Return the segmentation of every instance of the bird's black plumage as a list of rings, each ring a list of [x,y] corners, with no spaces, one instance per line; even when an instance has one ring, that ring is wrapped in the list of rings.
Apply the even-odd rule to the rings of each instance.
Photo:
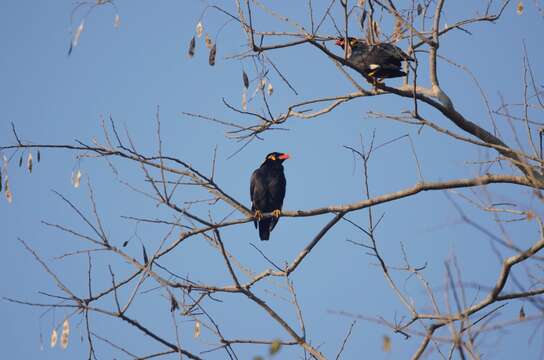
[[[411,57],[405,53],[398,47],[390,43],[380,43],[370,45],[365,41],[349,37],[348,40],[351,52],[347,60],[363,73],[373,78],[378,79],[400,77],[407,75],[401,68],[403,61],[414,61]],[[345,49],[345,38],[339,38],[335,43]]]
[[[259,235],[261,240],[269,240],[270,233],[277,223],[284,200],[286,189],[286,181],[282,162],[289,158],[288,154],[275,152],[267,155],[261,166],[253,172],[250,182],[250,195],[252,203],[252,210],[255,214],[255,219],[254,221],[255,227],[259,229]],[[274,216],[263,219],[261,218],[263,213],[268,213],[273,212]]]

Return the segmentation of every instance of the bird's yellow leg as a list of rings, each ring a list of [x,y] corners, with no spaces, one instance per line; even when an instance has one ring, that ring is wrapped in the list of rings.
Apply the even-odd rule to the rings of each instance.
[[[272,210],[272,215],[277,218],[279,218],[281,214],[281,210],[277,209],[273,211]]]
[[[372,81],[373,89],[376,93],[378,89],[377,86],[382,84],[384,83],[383,80],[378,78],[372,77]]]
[[[254,216],[254,218],[258,221],[260,221],[261,220],[263,216],[261,211],[260,210],[256,210]]]

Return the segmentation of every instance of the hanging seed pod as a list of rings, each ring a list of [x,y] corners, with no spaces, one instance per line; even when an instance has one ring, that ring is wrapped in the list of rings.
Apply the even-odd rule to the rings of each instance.
[[[80,184],[81,175],[82,175],[80,170],[78,168],[77,172],[72,174],[72,183],[75,188],[79,188]]]
[[[40,150],[37,150],[37,158],[38,164],[41,160],[41,155]]]
[[[522,305],[519,311],[519,320],[524,320],[526,317],[525,310],[524,312],[524,308]]]
[[[13,200],[13,195],[10,189],[8,176],[6,176],[5,183],[4,182],[5,194],[6,200],[7,200],[9,204],[11,204]]]
[[[116,14],[114,20],[114,28],[118,29],[120,26],[120,20],[121,22],[119,14]]]
[[[23,154],[20,155],[19,163],[19,167],[23,166],[22,165],[23,159]]]
[[[76,30],[76,31],[73,38],[72,44],[74,48],[78,45],[81,34],[84,29],[84,20],[82,20],[82,21]]]
[[[82,20],[82,21],[76,30],[72,39],[70,43],[68,52],[68,56],[71,55],[71,54],[73,50],[78,44],[80,36],[84,28],[84,20]]]
[[[423,8],[421,4],[422,3],[418,3],[417,8],[417,14],[418,16],[422,14],[423,10]]]
[[[196,33],[198,38],[200,38],[202,36],[203,32],[203,26],[202,22],[199,21],[196,26]]]
[[[13,196],[12,192],[8,189],[6,189],[5,194],[6,199],[9,204],[11,204],[13,201]]]
[[[269,96],[272,96],[274,90],[272,85],[269,81],[268,85],[267,90]]]
[[[213,46],[213,42],[209,36],[209,34],[206,34],[205,39],[205,46],[209,49],[211,49]]]
[[[519,0],[519,1],[516,7],[516,11],[518,15],[522,15],[524,10],[524,6],[521,0]]]
[[[30,151],[27,158],[27,168],[30,174],[31,172],[32,174],[33,164],[33,159],[32,154]]]
[[[145,266],[146,265],[148,264],[149,260],[148,261],[148,256],[144,245],[142,243],[143,258]]]
[[[195,54],[196,41],[194,35],[190,41],[190,42],[188,50],[188,54],[189,58],[192,58]]]
[[[280,340],[274,340],[270,346],[269,350],[269,354],[272,355],[276,355],[274,354],[278,353],[281,348],[281,344]]]
[[[0,191],[1,193],[3,188],[2,177],[2,173],[0,170]]]
[[[70,328],[68,319],[65,319],[63,323],[63,331],[62,329],[63,334],[65,333],[69,335],[70,331]]]
[[[199,320],[197,320],[195,321],[194,330],[194,338],[198,338],[200,336],[201,332],[201,324]]]
[[[61,339],[60,343],[63,350],[65,350],[67,348],[68,344],[68,335],[63,332],[61,335]]]
[[[242,74],[243,84],[246,89],[248,89],[249,85],[249,80],[247,75],[244,70]]]
[[[215,65],[216,51],[216,44],[214,44],[210,51],[209,56],[209,64],[210,66],[214,66]]]
[[[56,346],[57,342],[58,334],[57,336],[57,331],[54,329],[53,329],[51,334],[50,341],[50,347],[52,348]]]
[[[61,335],[61,345],[62,349],[66,349],[68,345],[68,341],[70,332],[70,328],[69,324],[68,319],[65,319],[63,323],[63,327]]]
[[[391,339],[389,336],[385,335],[383,336],[382,345],[382,350],[385,352],[390,352],[391,350],[392,344]]]

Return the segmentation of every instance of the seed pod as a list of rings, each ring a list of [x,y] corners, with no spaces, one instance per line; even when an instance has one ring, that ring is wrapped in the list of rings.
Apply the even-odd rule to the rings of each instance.
[[[81,34],[84,29],[84,20],[82,20],[82,21],[76,30],[76,31],[73,38],[72,43],[73,48],[75,48],[78,44]]]
[[[190,41],[190,42],[188,50],[188,54],[189,58],[192,58],[194,56],[195,52],[196,41],[194,35]]]
[[[116,14],[115,17],[114,22],[114,26],[117,30],[120,26],[120,18],[119,14]]]
[[[23,159],[23,154],[20,155],[19,163],[19,167],[23,166],[22,165]]]
[[[522,15],[524,10],[524,6],[521,0],[519,0],[519,1],[516,7],[516,11],[518,15]]]
[[[41,160],[41,155],[40,150],[37,150],[37,158],[38,164]]]
[[[277,353],[281,348],[281,342],[278,340],[274,340],[270,346],[269,351],[270,355],[273,355]]]
[[[199,21],[196,26],[196,33],[198,38],[200,38],[202,36],[203,30],[203,26],[202,22]]]
[[[78,168],[77,172],[72,174],[72,183],[75,188],[79,188],[80,184],[81,175],[82,175],[80,170]]]
[[[417,14],[418,16],[422,14],[423,10],[423,8],[421,4],[419,3],[418,2],[417,9]]]
[[[243,70],[242,76],[244,87],[247,89],[249,86],[249,80],[247,74]]]
[[[13,196],[12,192],[8,189],[5,191],[5,195],[8,202],[10,205],[13,201]]]
[[[63,323],[63,333],[69,334],[70,332],[70,328],[68,319],[65,319]]]
[[[66,349],[68,345],[68,341],[70,332],[70,328],[69,324],[68,319],[65,319],[63,323],[63,327],[61,335],[61,345],[62,349]]]
[[[148,263],[149,262],[147,253],[144,245],[142,243],[143,256],[144,264],[147,265]]]
[[[201,324],[199,320],[197,320],[195,321],[194,330],[194,338],[198,338],[200,336],[201,332]]]
[[[205,46],[209,49],[211,49],[213,46],[213,41],[211,39],[208,34],[206,34],[205,39]]]
[[[67,348],[68,344],[68,334],[65,334],[64,331],[61,335],[61,346],[63,350]]]
[[[5,187],[5,194],[6,200],[7,200],[9,204],[11,204],[13,200],[13,195],[10,189],[8,177],[6,176],[4,187]]]
[[[392,342],[391,344],[391,339],[389,336],[385,335],[383,337],[382,346],[382,350],[385,352],[390,352],[391,350]]]
[[[214,44],[210,51],[209,56],[209,64],[210,66],[214,66],[215,65],[216,51],[216,44]]]
[[[51,334],[50,341],[50,347],[52,348],[56,346],[58,335],[57,336],[57,331],[54,329],[53,329]]]
[[[268,83],[267,91],[269,96],[271,96],[272,95],[274,90],[272,84],[270,83]]]
[[[27,168],[30,174],[31,172],[32,174],[33,164],[33,159],[32,154],[30,151],[27,158]]]

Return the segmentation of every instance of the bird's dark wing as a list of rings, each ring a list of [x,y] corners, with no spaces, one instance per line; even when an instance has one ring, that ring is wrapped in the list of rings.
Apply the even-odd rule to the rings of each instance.
[[[255,199],[258,198],[262,197],[262,194],[260,194],[262,191],[262,180],[259,171],[261,169],[256,169],[253,173],[250,180],[250,197],[252,204],[252,205],[251,209],[253,213],[257,209],[255,205]],[[257,228],[257,222],[255,219],[254,222],[255,228]]]
[[[383,43],[376,45],[384,54],[386,56],[391,59],[395,59],[399,61],[412,61],[413,59],[403,51],[403,50],[396,46],[392,44],[388,43]]]
[[[256,185],[257,177],[257,173],[258,169],[252,173],[250,180],[250,198],[252,203],[253,203],[254,193]]]
[[[372,45],[365,60],[369,68],[371,69],[377,66],[383,67],[385,65],[389,65],[399,67],[401,66],[401,59],[397,58],[388,48],[383,46],[385,44],[379,44],[375,45]]]
[[[348,59],[353,65],[362,70],[365,71],[366,69],[367,64],[366,60],[368,56],[368,47],[364,44],[360,42],[359,42],[352,46],[351,49],[351,54],[349,58]]]
[[[272,209],[275,210],[277,209],[280,210],[282,209],[284,199],[286,191],[286,180],[282,169],[273,179],[270,184],[270,204]],[[278,222],[278,218],[272,217],[270,224],[270,231],[272,231]]]

